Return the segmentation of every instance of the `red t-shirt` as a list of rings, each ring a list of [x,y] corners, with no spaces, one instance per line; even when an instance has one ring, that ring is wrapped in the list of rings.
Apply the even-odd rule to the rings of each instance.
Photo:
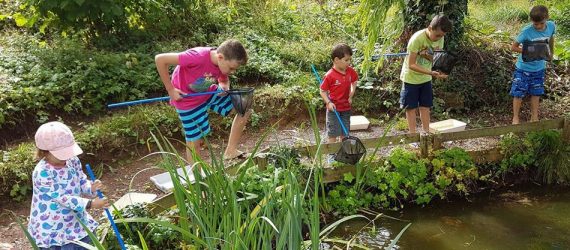
[[[358,80],[358,76],[355,70],[350,67],[348,67],[345,74],[342,73],[333,68],[330,69],[326,74],[320,87],[321,90],[328,91],[330,100],[335,104],[337,111],[344,111],[351,110],[351,106],[348,101],[351,87],[351,84]]]

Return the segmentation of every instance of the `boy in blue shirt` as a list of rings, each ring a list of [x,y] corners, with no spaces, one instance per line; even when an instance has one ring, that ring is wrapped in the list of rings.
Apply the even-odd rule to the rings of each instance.
[[[552,59],[554,43],[555,25],[553,21],[549,21],[548,8],[542,5],[537,5],[532,8],[530,12],[530,17],[532,24],[525,26],[512,44],[511,50],[516,52],[521,53],[518,57],[512,83],[510,94],[513,98],[513,115],[512,124],[520,124],[519,115],[523,97],[530,94],[531,112],[531,122],[538,121],[538,115],[539,97],[544,94],[544,81],[546,60],[529,61],[525,62],[523,59],[523,48],[520,46],[527,43],[535,43],[540,42],[547,43],[550,50],[550,60]]]

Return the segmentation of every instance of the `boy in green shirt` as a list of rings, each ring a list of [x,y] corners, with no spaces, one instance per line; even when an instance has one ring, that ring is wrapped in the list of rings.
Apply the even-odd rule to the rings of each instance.
[[[433,55],[433,51],[442,49],[444,44],[444,35],[452,30],[452,25],[449,19],[445,16],[441,15],[437,15],[432,20],[428,28],[420,30],[413,34],[408,43],[407,48],[408,55],[405,58],[400,77],[403,82],[400,99],[401,108],[406,108],[406,117],[410,133],[416,133],[416,113],[419,107],[421,121],[424,132],[429,132],[430,116],[430,109],[433,103],[432,77],[444,79],[448,76],[438,71],[432,71]]]

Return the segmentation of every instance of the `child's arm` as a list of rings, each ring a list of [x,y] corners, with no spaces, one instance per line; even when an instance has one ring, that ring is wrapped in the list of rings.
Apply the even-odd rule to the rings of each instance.
[[[433,62],[433,55],[429,54],[429,52],[426,48],[426,50],[423,50],[419,52],[419,55],[427,60],[431,62]]]
[[[226,80],[220,80],[218,81],[218,85],[223,89],[221,90],[228,91],[230,89],[230,85],[229,78],[224,79]]]
[[[554,39],[554,35],[550,37],[549,41],[550,55],[550,60],[548,61],[552,61],[553,60],[554,52],[554,43],[555,45]]]
[[[357,84],[356,80],[355,83],[354,81],[351,85],[349,96],[349,100],[348,98],[349,104],[352,104],[352,98],[354,95],[356,90]]]
[[[155,56],[155,62],[160,78],[164,85],[171,99],[177,101],[183,98],[180,96],[187,93],[175,88],[170,81],[169,68],[170,65],[179,65],[179,58],[178,60],[179,54],[177,53],[162,53],[164,54],[159,54]]]
[[[94,208],[108,205],[108,201],[104,200],[96,199],[92,201],[89,199],[78,196],[70,195],[61,195],[62,192],[57,191],[62,188],[64,188],[59,186],[60,184],[54,182],[54,181],[49,174],[34,173],[33,177],[32,177],[34,185],[34,193],[37,194],[38,198],[49,206],[56,206],[56,207],[52,209],[57,209],[57,207],[54,203],[58,204],[59,206],[79,212],[81,212],[87,209],[89,204],[93,203],[91,206]],[[46,169],[41,171],[47,171]]]
[[[522,53],[522,48],[520,47],[520,43],[516,41],[515,40],[512,44],[511,49],[513,52]]]
[[[417,64],[417,53],[409,53],[409,62],[408,60],[409,65],[409,69],[413,70],[414,71],[428,75],[434,76],[435,77],[439,77],[440,75],[440,73],[439,72],[427,70]]]
[[[326,108],[330,111],[334,111],[332,110],[336,109],[336,108],[334,104],[328,97],[328,91],[320,89],[320,94],[326,105]]]
[[[349,95],[349,100],[348,98],[349,104],[352,104],[352,98],[354,95],[357,87],[358,75],[355,70],[351,70],[351,71],[353,74],[354,78],[351,79],[353,79],[353,83],[352,81]]]
[[[80,185],[81,193],[92,197],[96,195],[96,190],[100,189],[102,187],[102,183],[98,180],[94,182],[90,181],[85,173],[83,172],[81,163],[79,159],[80,158],[75,157],[72,161],[72,165],[78,173],[80,181]]]

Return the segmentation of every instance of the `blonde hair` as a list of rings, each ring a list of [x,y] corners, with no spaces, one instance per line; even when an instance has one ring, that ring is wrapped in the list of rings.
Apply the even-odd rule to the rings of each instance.
[[[37,161],[38,161],[46,157],[50,154],[49,151],[45,150],[40,150],[42,149],[37,148],[35,153],[34,156],[34,160]]]

